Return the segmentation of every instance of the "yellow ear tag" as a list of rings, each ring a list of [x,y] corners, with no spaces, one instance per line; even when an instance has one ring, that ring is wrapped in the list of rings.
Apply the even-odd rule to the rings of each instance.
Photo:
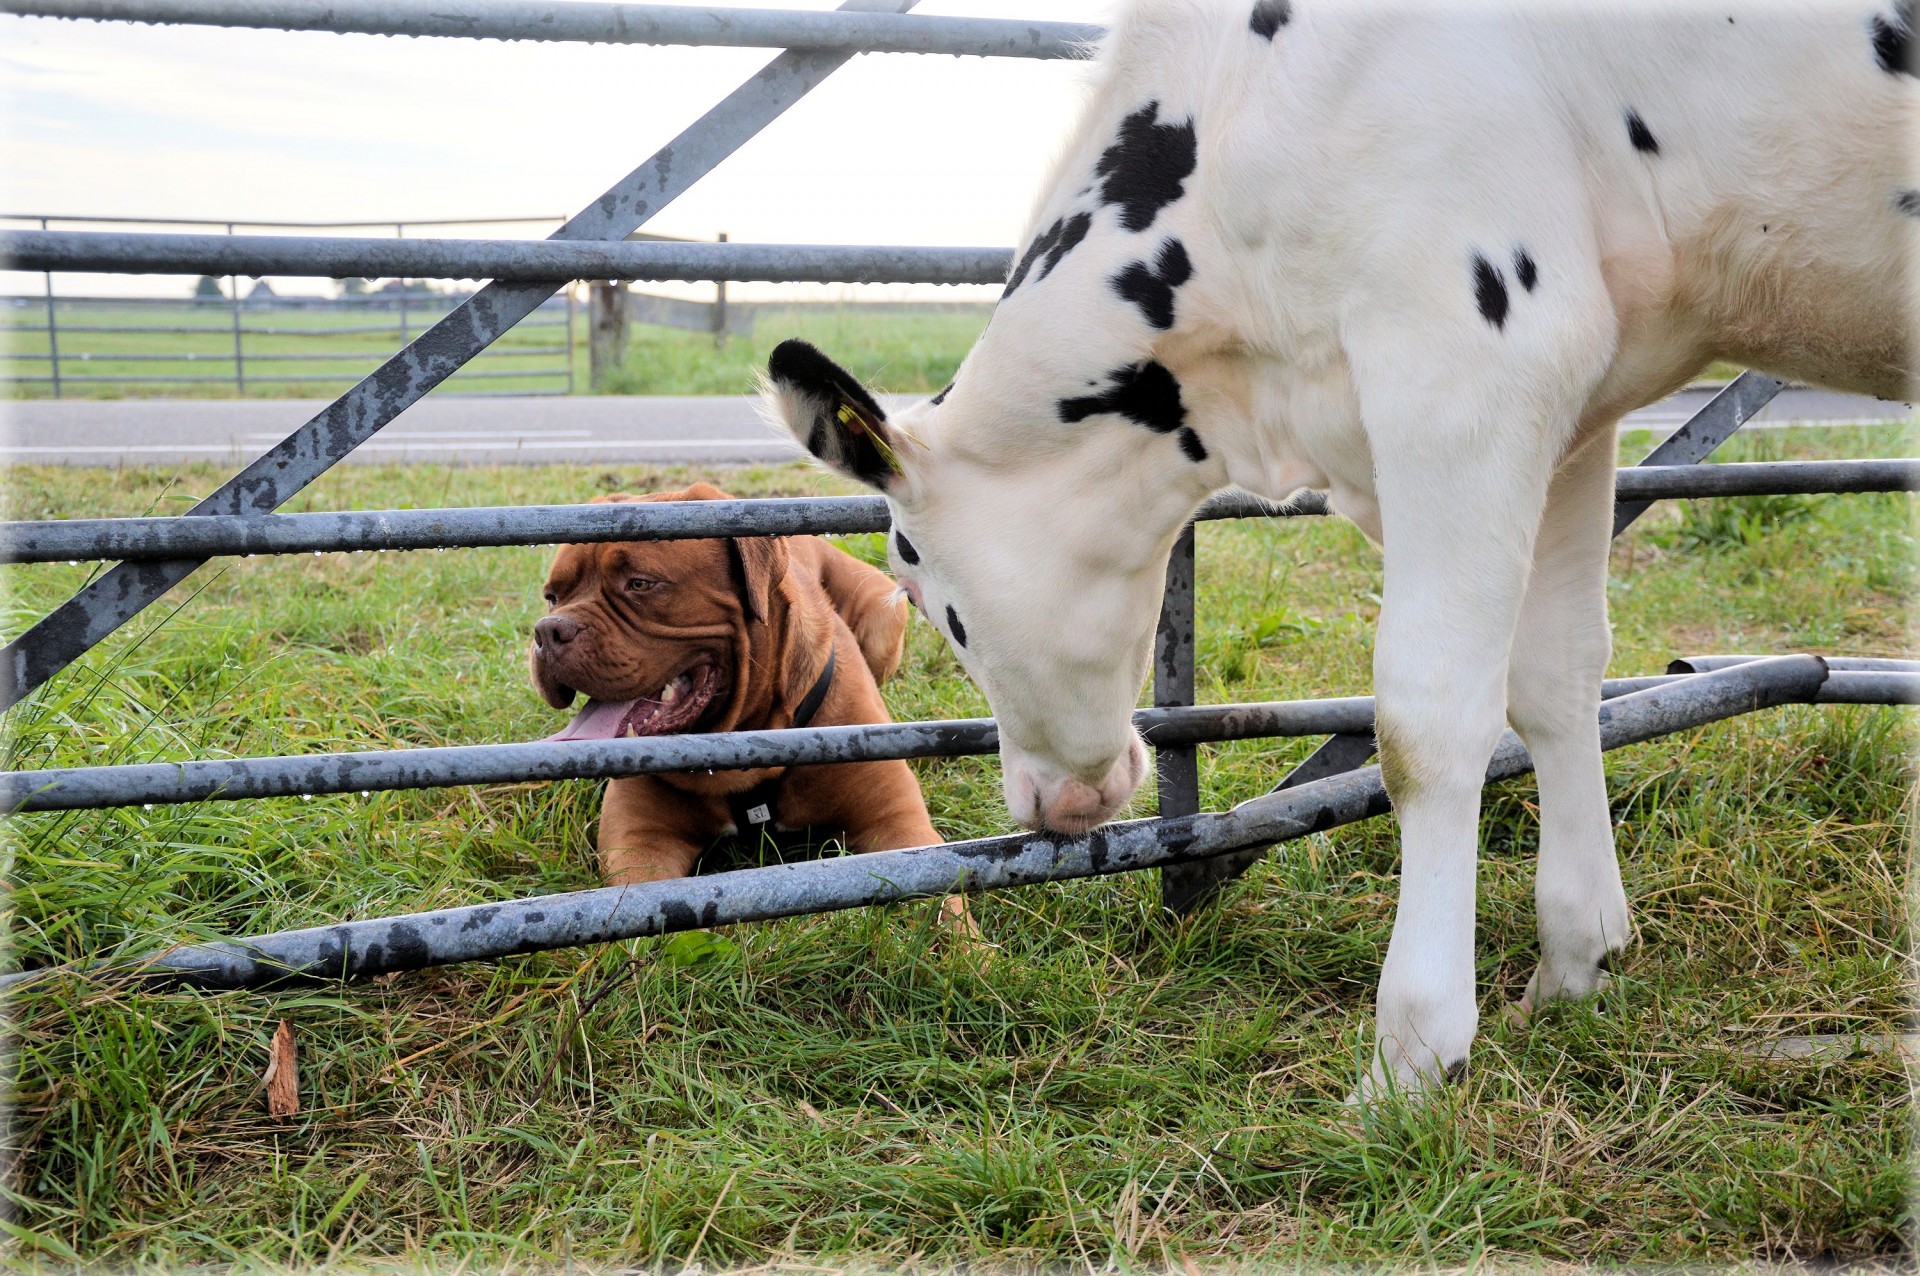
[[[895,453],[883,432],[871,426],[861,409],[849,401],[843,400],[836,413],[837,420],[852,433],[867,435],[882,458],[894,473],[904,473],[903,469]]]

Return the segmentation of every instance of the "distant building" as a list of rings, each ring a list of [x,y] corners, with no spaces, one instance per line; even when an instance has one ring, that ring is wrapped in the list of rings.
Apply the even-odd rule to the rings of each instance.
[[[252,287],[245,295],[244,305],[266,308],[273,306],[278,300],[278,296],[265,279],[256,279]]]

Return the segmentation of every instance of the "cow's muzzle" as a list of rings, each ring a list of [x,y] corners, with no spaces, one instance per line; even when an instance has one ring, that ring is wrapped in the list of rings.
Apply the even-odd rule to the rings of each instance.
[[[1147,760],[1145,745],[1136,734],[1129,734],[1127,745],[1099,777],[1091,782],[1015,748],[1002,739],[1003,784],[1009,811],[1016,821],[1029,829],[1079,835],[1109,820],[1123,808],[1145,777]]]

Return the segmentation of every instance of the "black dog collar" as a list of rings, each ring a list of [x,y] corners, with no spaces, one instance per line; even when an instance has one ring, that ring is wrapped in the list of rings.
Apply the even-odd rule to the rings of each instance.
[[[830,689],[835,669],[835,653],[830,649],[828,658],[819,677],[796,710],[792,724],[792,728],[803,728],[809,725],[823,703]]]

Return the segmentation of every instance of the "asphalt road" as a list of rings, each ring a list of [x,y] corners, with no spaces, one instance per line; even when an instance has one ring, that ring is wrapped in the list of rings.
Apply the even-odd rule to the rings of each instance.
[[[667,397],[579,396],[471,399],[429,397],[409,410],[348,458],[357,463],[685,463],[716,466],[785,461],[800,456],[800,449],[762,423],[754,400],[746,397]],[[206,461],[236,467],[258,455],[327,405],[324,400],[62,400],[0,403],[0,461],[27,464],[118,465]],[[1818,390],[1787,390],[1751,426],[1910,421],[1911,406]],[[1705,391],[1688,391],[1629,416],[1626,426],[1668,433],[1711,395]],[[883,400],[889,407],[912,399]]]

